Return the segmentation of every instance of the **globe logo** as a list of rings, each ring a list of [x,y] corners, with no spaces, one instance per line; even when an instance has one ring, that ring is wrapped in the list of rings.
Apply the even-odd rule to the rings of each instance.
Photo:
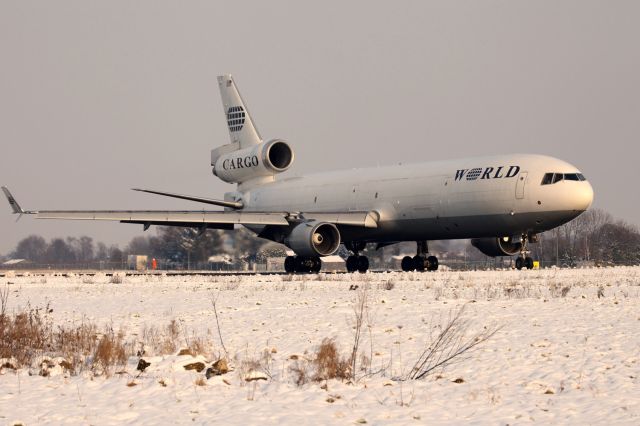
[[[242,106],[238,106],[234,107],[230,107],[227,112],[227,119],[229,128],[231,132],[236,132],[241,130],[245,121],[245,114],[244,110]]]
[[[466,179],[469,180],[469,181],[478,179],[482,172],[482,168],[473,168],[475,169],[471,169],[467,174]]]

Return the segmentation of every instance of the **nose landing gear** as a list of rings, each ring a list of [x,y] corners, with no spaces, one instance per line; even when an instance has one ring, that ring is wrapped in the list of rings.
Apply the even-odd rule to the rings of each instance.
[[[524,234],[521,240],[521,248],[520,253],[515,262],[515,266],[517,270],[521,270],[524,268],[529,269],[533,269],[534,265],[534,261],[529,255],[530,251],[528,246],[531,238],[533,240],[536,236],[529,237],[528,235]]]
[[[438,259],[434,256],[427,256],[428,250],[428,245],[427,241],[417,241],[417,255],[413,257],[405,256],[402,260],[401,264],[402,270],[406,272],[411,271],[437,271],[439,264]]]

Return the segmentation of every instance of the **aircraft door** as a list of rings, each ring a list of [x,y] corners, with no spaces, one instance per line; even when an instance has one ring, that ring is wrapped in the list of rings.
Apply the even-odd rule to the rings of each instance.
[[[528,172],[524,171],[519,174],[518,179],[516,185],[516,199],[523,199],[525,195],[525,188],[527,181]]]

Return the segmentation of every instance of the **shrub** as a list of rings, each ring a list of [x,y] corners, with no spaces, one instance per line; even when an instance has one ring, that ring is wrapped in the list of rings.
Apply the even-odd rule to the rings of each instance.
[[[112,367],[116,365],[123,365],[127,362],[126,350],[122,332],[115,334],[112,329],[106,332],[100,339],[94,351],[93,360],[94,369],[99,372],[110,374]]]
[[[315,369],[315,373],[313,377],[314,381],[320,381],[332,379],[340,379],[342,380],[351,378],[351,358],[341,357],[334,340],[325,338],[317,350],[313,362]]]

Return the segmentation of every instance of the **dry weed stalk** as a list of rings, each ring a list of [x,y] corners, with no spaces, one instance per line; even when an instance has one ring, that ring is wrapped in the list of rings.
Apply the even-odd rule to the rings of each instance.
[[[368,313],[368,294],[365,285],[359,290],[358,290],[354,307],[354,337],[350,359],[351,369],[351,379],[355,379],[357,355],[359,349],[363,326]]]
[[[105,374],[110,375],[112,367],[116,365],[122,365],[126,364],[127,359],[125,343],[124,342],[124,335],[122,331],[116,334],[112,329],[108,329],[99,341],[94,351],[93,362],[94,367]]]
[[[7,302],[8,304],[9,287],[6,283],[4,288],[0,290],[0,321],[2,321],[5,316],[6,312]]]
[[[431,335],[426,347],[418,358],[406,379],[423,379],[438,369],[441,370],[457,362],[462,362],[479,345],[485,342],[496,334],[503,327],[499,326],[486,328],[467,337],[468,332],[471,326],[471,321],[463,317],[467,305],[463,305],[460,309],[450,311],[447,321],[436,336]]]
[[[210,298],[211,302],[213,308],[216,321],[216,325],[221,345],[225,353],[225,357],[228,358],[228,352],[224,344],[221,332],[221,330],[216,304],[217,300],[217,296],[215,296],[212,294]]]

